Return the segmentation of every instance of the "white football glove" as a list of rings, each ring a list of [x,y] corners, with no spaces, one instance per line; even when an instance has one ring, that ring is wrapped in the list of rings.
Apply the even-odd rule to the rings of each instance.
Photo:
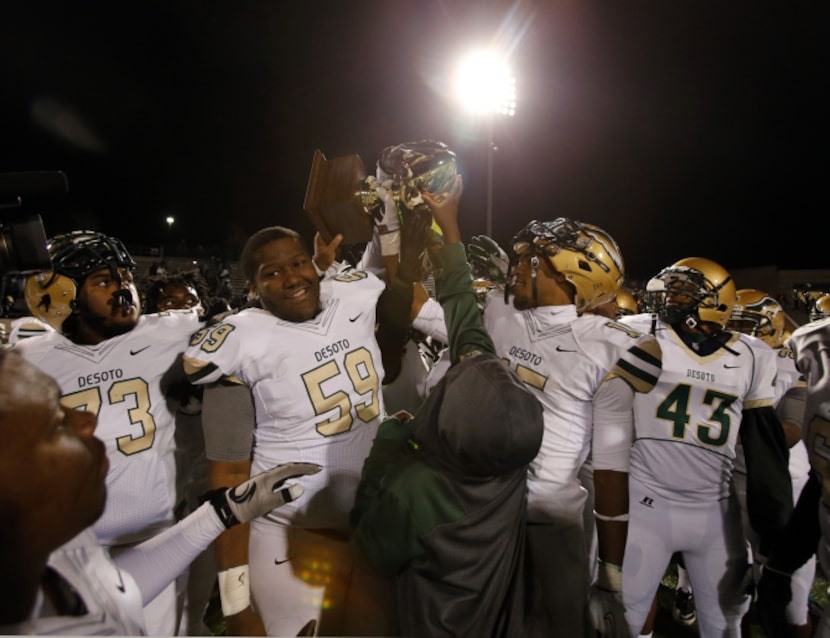
[[[600,560],[598,567],[598,576],[597,581],[591,589],[588,605],[589,620],[592,626],[594,634],[597,638],[632,638],[624,614],[625,610],[622,599],[622,572],[619,566]]]
[[[387,180],[376,186],[376,191],[384,206],[383,215],[376,224],[381,232],[387,232],[395,230],[400,227],[400,222],[398,214],[397,205],[391,193],[392,184],[391,180]]]
[[[286,480],[306,475],[317,474],[323,467],[312,463],[286,463],[271,468],[231,488],[219,488],[210,492],[207,496],[225,527],[229,528],[237,524],[248,522],[300,497],[305,491],[300,483],[284,486]]]
[[[400,251],[400,231],[401,223],[398,214],[397,205],[392,196],[390,190],[392,186],[391,180],[387,180],[376,187],[376,191],[384,206],[384,211],[380,220],[376,222],[376,229],[380,239],[381,253],[384,256],[397,255]]]
[[[593,628],[594,634],[598,638],[630,638],[630,632],[625,618],[621,592],[611,592],[602,590],[595,586],[591,589],[588,605],[589,620]]]

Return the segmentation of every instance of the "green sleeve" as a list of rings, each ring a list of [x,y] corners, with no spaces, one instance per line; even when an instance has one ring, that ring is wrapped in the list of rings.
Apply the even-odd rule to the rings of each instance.
[[[351,524],[355,526],[376,497],[382,490],[384,475],[397,463],[403,462],[408,455],[407,442],[412,436],[412,431],[409,423],[400,421],[393,416],[383,421],[379,427],[369,454],[364,461],[353,507],[350,514]]]
[[[365,461],[351,517],[352,530],[351,542],[369,564],[386,576],[395,576],[413,559],[424,554],[426,550],[420,538],[437,526],[460,518],[463,513],[445,479],[427,464],[420,461],[417,446],[411,443],[411,429],[408,424],[391,417],[381,424],[368,457]]]
[[[481,311],[476,298],[471,269],[467,261],[463,243],[443,245],[438,254],[442,269],[436,280],[437,297],[443,308],[447,327],[451,361],[454,364],[465,357],[484,352],[495,354],[495,346],[485,328]]]

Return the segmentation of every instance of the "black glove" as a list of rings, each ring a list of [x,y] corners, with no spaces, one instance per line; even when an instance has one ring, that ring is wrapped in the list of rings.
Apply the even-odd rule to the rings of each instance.
[[[231,488],[218,488],[207,493],[203,499],[210,501],[224,525],[228,528],[240,523],[246,523],[300,497],[305,489],[298,483],[284,487],[285,480],[318,473],[323,467],[312,463],[285,463],[267,470]]]
[[[430,209],[425,206],[419,206],[413,210],[405,209],[401,231],[401,240],[399,266],[396,277],[405,283],[413,283],[423,280],[423,256],[429,245],[432,235],[431,231],[432,217]]]
[[[787,605],[792,600],[791,579],[791,574],[771,568],[766,564],[762,569],[761,576],[757,586],[757,599],[756,606],[761,627],[767,636],[786,636],[788,631],[785,613]]]
[[[509,257],[501,247],[492,239],[485,235],[473,236],[467,249],[469,262],[475,276],[492,282],[498,285],[505,285],[509,264]]]

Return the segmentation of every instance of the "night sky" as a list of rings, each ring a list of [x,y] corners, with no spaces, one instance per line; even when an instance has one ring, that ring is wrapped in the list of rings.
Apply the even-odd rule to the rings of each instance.
[[[516,117],[495,119],[494,237],[504,246],[527,221],[565,216],[601,225],[619,241],[630,276],[647,277],[681,257],[706,256],[730,268],[771,265],[783,268],[828,268],[828,110],[830,45],[822,3],[659,1],[506,2],[434,0],[270,1],[34,2],[0,3],[0,171],[63,170],[70,184],[64,197],[26,197],[25,204],[42,215],[48,234],[86,227],[116,235],[132,247],[187,240],[235,257],[248,234],[266,225],[288,224],[310,239],[315,229],[302,208],[313,152],[318,148],[330,159],[357,153],[371,174],[380,149],[406,141],[437,138],[455,151],[466,184],[460,220],[466,237],[486,232],[487,123],[461,111],[452,97],[451,79],[455,61],[470,46],[493,42],[508,50],[519,93]],[[177,218],[170,229],[164,217]]]

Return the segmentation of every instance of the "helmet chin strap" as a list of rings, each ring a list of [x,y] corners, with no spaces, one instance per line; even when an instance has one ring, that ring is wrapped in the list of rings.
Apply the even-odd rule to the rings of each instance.
[[[734,355],[738,356],[737,352],[725,344],[729,337],[724,338],[724,333],[721,329],[717,328],[712,332],[705,327],[697,315],[697,306],[694,311],[687,316],[684,323],[689,329],[702,335],[704,337],[702,342],[713,343],[716,349],[722,348]]]
[[[538,256],[534,254],[530,259],[531,271],[532,293],[533,306],[538,308],[538,296],[537,279],[537,275],[539,264],[539,260]]]

